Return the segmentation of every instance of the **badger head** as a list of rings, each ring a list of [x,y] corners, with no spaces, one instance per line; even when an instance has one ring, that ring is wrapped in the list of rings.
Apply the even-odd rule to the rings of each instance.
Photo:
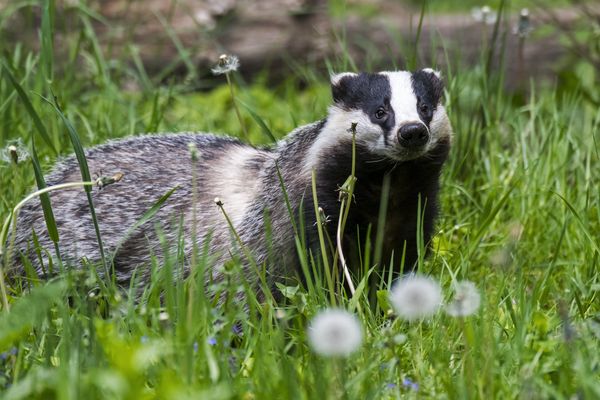
[[[444,108],[441,104],[444,86],[439,73],[430,69],[423,69],[413,73],[405,71],[370,73],[343,73],[332,76],[331,81],[333,104],[330,108],[323,137],[319,138],[319,147],[337,144],[343,139],[351,138],[350,126],[356,122],[356,144],[378,159],[387,159],[395,162],[412,160],[426,155],[442,142],[448,142],[453,134]]]

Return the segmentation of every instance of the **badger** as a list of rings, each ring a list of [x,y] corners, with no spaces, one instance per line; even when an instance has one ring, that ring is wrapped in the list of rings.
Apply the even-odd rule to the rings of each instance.
[[[301,274],[296,242],[299,235],[316,261],[322,256],[312,189],[313,178],[325,233],[335,239],[340,211],[340,189],[349,176],[354,158],[356,183],[343,240],[347,249],[357,248],[356,243],[382,228],[382,263],[401,265],[409,272],[418,260],[418,227],[421,222],[424,243],[430,242],[437,212],[440,172],[450,149],[452,129],[443,104],[444,85],[439,73],[431,69],[422,69],[415,72],[342,73],[331,76],[332,103],[324,119],[298,128],[270,148],[255,147],[231,137],[191,132],[146,135],[114,141],[86,150],[90,172],[120,172],[124,176],[120,182],[91,192],[105,254],[120,285],[127,285],[134,275],[143,282],[149,280],[151,259],[161,260],[165,252],[164,240],[175,245],[183,237],[186,274],[190,269],[193,250],[207,245],[216,269],[237,256],[252,284],[258,284],[258,279],[249,266],[247,258],[265,269],[269,285]],[[81,266],[83,259],[99,265],[102,261],[86,195],[82,189],[53,191],[50,197],[60,238],[61,261],[66,265]],[[40,201],[33,201],[23,209],[18,219],[12,272],[23,275],[25,257],[43,275],[53,247],[46,230]],[[59,163],[46,179],[48,185],[81,180],[77,160],[72,157]],[[384,227],[377,226],[384,179],[390,184]],[[170,188],[176,188],[149,221],[136,225]],[[196,158],[190,156],[190,143],[198,149]],[[38,241],[32,242],[33,231]],[[39,252],[37,246],[49,250]]]

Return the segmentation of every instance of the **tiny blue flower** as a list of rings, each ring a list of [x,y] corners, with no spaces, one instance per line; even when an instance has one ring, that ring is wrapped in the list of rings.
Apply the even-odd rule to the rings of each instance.
[[[388,383],[386,386],[386,388],[391,390],[392,389],[396,388],[398,386],[394,383]]]
[[[0,360],[5,360],[10,356],[16,355],[17,353],[17,348],[15,347],[13,347],[6,352],[0,353]]]
[[[210,339],[209,337],[207,341],[209,345],[213,346],[217,344],[217,342],[216,338],[212,337]]]
[[[402,385],[405,387],[409,387],[413,384],[412,380],[411,380],[408,378],[403,378]]]
[[[419,386],[418,383],[412,383],[411,388],[412,390],[417,391],[419,390]]]
[[[194,342],[193,345],[193,349],[194,353],[197,353],[198,351],[198,342]]]
[[[244,333],[243,332],[241,325],[236,323],[236,324],[233,325],[232,328],[231,327],[233,333],[239,336],[240,336]]]

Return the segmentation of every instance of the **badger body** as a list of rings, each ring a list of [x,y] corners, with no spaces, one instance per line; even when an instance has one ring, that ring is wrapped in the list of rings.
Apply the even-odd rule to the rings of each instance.
[[[123,180],[102,189],[94,189],[92,196],[106,255],[113,264],[118,281],[126,285],[134,273],[144,281],[149,278],[151,257],[164,258],[165,243],[177,244],[183,236],[187,269],[190,264],[193,240],[202,249],[207,242],[212,260],[217,267],[237,256],[248,268],[248,262],[229,226],[229,221],[257,265],[266,264],[269,284],[297,275],[299,267],[292,217],[305,230],[300,233],[315,257],[319,252],[318,237],[311,185],[314,170],[318,202],[329,222],[325,226],[331,238],[335,238],[340,206],[339,189],[351,173],[352,157],[352,124],[355,124],[356,184],[344,241],[348,249],[354,248],[359,237],[364,241],[368,232],[376,232],[384,177],[389,175],[390,187],[383,239],[383,263],[389,263],[393,253],[396,267],[404,254],[404,270],[410,270],[416,262],[418,208],[421,203],[424,241],[428,242],[433,231],[436,214],[440,172],[449,150],[452,131],[442,103],[443,83],[436,72],[426,69],[415,72],[345,73],[332,76],[333,103],[325,119],[296,129],[271,149],[256,148],[232,138],[199,133],[184,133],[142,136],[113,142],[90,149],[86,154],[90,171],[97,173],[124,173]],[[102,262],[85,192],[81,189],[54,191],[50,196],[60,237],[61,260],[71,265],[79,265],[82,258],[95,262]],[[40,246],[51,249],[40,204],[35,201],[23,209],[19,217],[13,273],[23,274],[22,257],[28,257],[41,275],[44,270],[31,242],[32,231],[36,232]],[[80,180],[77,160],[70,158],[59,164],[47,178],[48,185]],[[151,220],[135,229],[131,229],[163,194],[175,187],[174,191]],[[198,158],[193,161],[188,148],[192,142],[198,150]],[[250,269],[246,268],[250,282],[258,281]],[[290,215],[282,189],[282,182],[292,211]]]

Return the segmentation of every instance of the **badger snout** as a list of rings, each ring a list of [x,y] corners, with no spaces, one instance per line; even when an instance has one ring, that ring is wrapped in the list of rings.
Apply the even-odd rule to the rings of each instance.
[[[428,142],[429,138],[429,134],[427,128],[424,124],[420,123],[409,123],[400,127],[397,134],[399,142],[403,147],[410,149],[417,149],[423,146]]]

